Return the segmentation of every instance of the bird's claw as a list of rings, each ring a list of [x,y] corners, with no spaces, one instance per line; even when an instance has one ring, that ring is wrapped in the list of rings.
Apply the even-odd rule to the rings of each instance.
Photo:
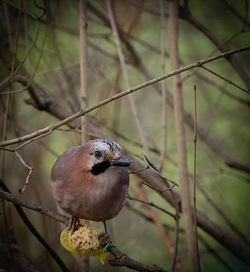
[[[80,223],[80,222],[79,218],[73,216],[70,218],[69,225],[69,229],[71,230],[71,234],[73,234],[77,229]]]
[[[101,247],[103,248],[109,244],[111,240],[111,239],[108,233],[102,232],[104,233],[100,233],[98,237],[98,240],[102,239],[101,240]]]

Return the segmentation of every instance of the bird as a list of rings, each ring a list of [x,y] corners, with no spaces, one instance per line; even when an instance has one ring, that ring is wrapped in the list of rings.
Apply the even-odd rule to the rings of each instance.
[[[125,204],[128,194],[129,180],[129,176],[127,168],[132,162],[122,154],[121,146],[117,143],[108,139],[96,139],[90,140],[84,144],[71,148],[58,157],[51,170],[51,186],[54,197],[61,209],[71,215],[70,228],[74,232],[79,222],[79,218],[104,223],[105,234],[107,234],[106,220],[114,218],[121,210]]]

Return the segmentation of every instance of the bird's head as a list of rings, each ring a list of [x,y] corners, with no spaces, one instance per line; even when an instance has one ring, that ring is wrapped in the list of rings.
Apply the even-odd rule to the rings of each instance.
[[[105,172],[108,168],[113,167],[125,167],[129,166],[131,162],[126,157],[122,155],[121,147],[116,143],[112,141],[104,139],[98,139],[94,140],[91,140],[83,145],[74,147],[68,150],[61,155],[57,160],[52,169],[51,175],[52,181],[59,180],[71,180],[69,181],[77,180],[82,181],[82,175],[87,175],[90,173],[95,176]]]
[[[122,153],[120,145],[113,141],[112,141],[105,139],[95,139],[97,140],[92,140],[87,142],[86,145],[89,152],[88,151],[89,161],[89,167],[91,168],[91,172],[93,175],[97,175],[103,172],[110,167],[114,166],[125,167],[129,166],[131,162],[131,161],[126,158],[126,157],[122,155]]]

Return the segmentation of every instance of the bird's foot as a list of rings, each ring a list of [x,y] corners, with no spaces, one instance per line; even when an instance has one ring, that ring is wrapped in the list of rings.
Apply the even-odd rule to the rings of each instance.
[[[112,243],[112,241],[108,233],[102,232],[104,233],[100,233],[98,237],[99,240],[101,240],[101,247],[103,248],[107,246],[111,241]]]
[[[78,227],[80,223],[80,222],[79,218],[73,216],[70,218],[69,225],[69,229],[71,230],[71,234],[73,234],[76,230]]]

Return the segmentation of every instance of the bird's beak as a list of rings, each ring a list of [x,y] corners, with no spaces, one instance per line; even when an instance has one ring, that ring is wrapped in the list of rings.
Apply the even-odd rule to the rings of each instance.
[[[121,156],[119,159],[115,160],[110,160],[109,163],[110,161],[110,166],[115,166],[126,167],[130,165],[131,163],[131,161],[127,158],[125,156]]]

